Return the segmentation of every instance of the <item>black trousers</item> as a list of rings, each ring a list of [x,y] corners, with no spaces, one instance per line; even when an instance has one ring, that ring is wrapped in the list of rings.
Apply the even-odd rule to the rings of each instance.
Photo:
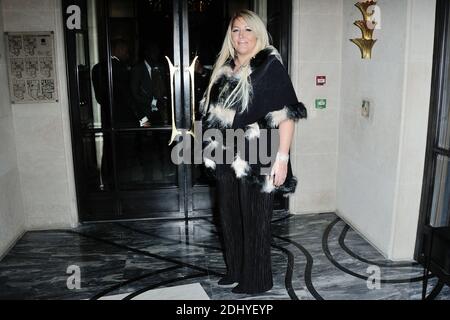
[[[223,238],[224,256],[227,269],[227,275],[239,283],[246,293],[257,293],[269,290],[273,287],[271,260],[271,222],[273,206],[274,193],[261,193],[261,188],[242,179],[237,179],[233,170],[229,165],[217,165],[216,171],[219,212]]]

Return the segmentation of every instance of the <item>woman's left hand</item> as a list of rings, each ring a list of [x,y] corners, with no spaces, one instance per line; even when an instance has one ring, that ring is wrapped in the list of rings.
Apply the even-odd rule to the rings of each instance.
[[[273,179],[273,183],[275,187],[279,187],[280,186],[285,182],[287,175],[288,168],[288,164],[286,161],[276,160],[273,166],[271,171],[271,175]]]

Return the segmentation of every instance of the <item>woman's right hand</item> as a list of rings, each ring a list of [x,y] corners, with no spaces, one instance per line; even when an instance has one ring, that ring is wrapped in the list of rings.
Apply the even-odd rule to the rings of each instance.
[[[271,173],[271,178],[274,186],[277,187],[281,186],[285,181],[287,176],[288,167],[288,163],[284,161],[280,160],[276,160],[272,168]]]

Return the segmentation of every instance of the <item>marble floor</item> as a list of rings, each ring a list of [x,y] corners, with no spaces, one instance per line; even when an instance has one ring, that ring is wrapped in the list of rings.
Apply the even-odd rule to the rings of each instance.
[[[220,231],[214,223],[213,217],[188,221],[144,221],[122,222],[83,225],[76,229],[26,233],[0,262],[0,299],[115,299],[130,299],[171,287],[168,297],[177,299],[175,286],[180,286],[183,296],[189,296],[190,287],[202,298],[216,300],[252,299],[303,300],[417,300],[421,298],[422,278],[423,269],[415,263],[393,263],[388,261],[360,236],[333,213],[317,215],[296,216],[281,214],[274,214],[272,229],[273,236],[272,255],[274,286],[272,290],[260,295],[233,294],[230,288],[217,286],[217,281],[225,271],[219,236]],[[445,286],[435,299],[450,300],[450,289]],[[380,275],[379,285],[371,281],[373,275]],[[430,292],[436,284],[436,278],[431,278],[429,287]]]

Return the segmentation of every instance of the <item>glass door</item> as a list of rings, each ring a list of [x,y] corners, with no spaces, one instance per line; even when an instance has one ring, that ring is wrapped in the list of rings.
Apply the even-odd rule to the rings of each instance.
[[[450,235],[450,208],[449,204],[450,196],[450,73],[450,6],[449,1],[437,0],[433,76],[429,120],[428,137],[424,175],[422,197],[415,255],[417,260],[423,262],[432,243],[432,234],[436,231]],[[441,247],[447,260],[450,261],[448,242],[445,247]],[[435,241],[434,249],[439,250],[439,244]]]
[[[177,151],[178,144],[188,141],[194,146],[194,137],[188,133],[195,128],[194,123],[199,117],[199,102],[209,81],[209,75],[221,46],[231,16],[237,9],[252,8],[253,1],[245,0],[88,0],[63,0],[73,146],[77,196],[80,218],[82,222],[150,218],[185,218],[211,215],[216,204],[214,181],[208,179],[201,164],[182,162]],[[287,205],[286,199],[280,197],[275,207],[283,210]],[[193,149],[188,151],[193,161]]]
[[[186,166],[176,164],[170,159],[176,140],[169,145],[174,127],[183,128],[185,114],[183,104],[180,66],[182,49],[180,23],[181,19],[179,1],[119,0],[79,0],[73,1],[63,0],[66,25],[66,44],[71,106],[72,135],[78,202],[81,221],[93,221],[148,218],[186,218]]]

